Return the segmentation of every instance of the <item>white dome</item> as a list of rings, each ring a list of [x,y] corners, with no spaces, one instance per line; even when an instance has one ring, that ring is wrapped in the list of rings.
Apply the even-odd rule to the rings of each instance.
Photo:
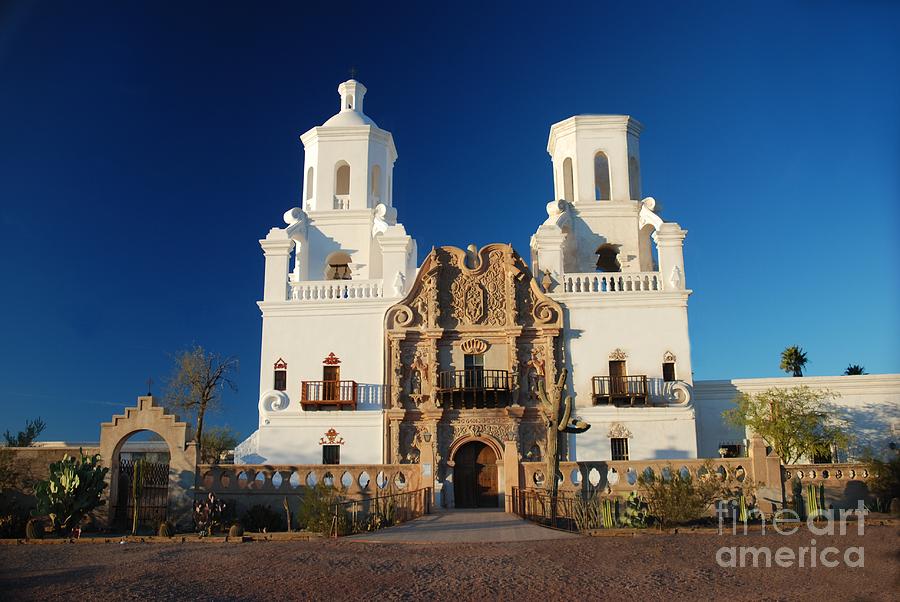
[[[370,125],[378,128],[376,123],[368,116],[360,112],[353,110],[345,109],[334,115],[325,122],[322,126],[337,126],[344,127],[364,125]]]

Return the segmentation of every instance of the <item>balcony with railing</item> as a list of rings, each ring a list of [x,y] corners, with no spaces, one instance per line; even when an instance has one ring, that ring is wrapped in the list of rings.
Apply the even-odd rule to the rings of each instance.
[[[488,370],[480,368],[473,368],[462,370],[444,371],[439,373],[437,395],[437,399],[440,407],[458,409],[473,409],[506,407],[512,403],[512,394],[515,384],[514,376],[504,370]]]
[[[301,405],[304,411],[329,410],[357,410],[358,384],[351,380],[342,380],[338,381],[301,381]]]
[[[382,279],[373,279],[371,280],[334,280],[312,281],[293,281],[289,283],[289,300],[299,302],[345,302],[368,299],[380,299],[385,297]]]
[[[593,272],[589,273],[567,273],[562,276],[562,292],[590,295],[599,295],[625,293],[637,293],[658,292],[663,290],[663,280],[658,272]]]
[[[651,399],[648,393],[648,379],[646,375],[635,375],[631,376],[593,376],[592,381],[592,399],[594,405],[609,405],[630,407],[651,405]]]

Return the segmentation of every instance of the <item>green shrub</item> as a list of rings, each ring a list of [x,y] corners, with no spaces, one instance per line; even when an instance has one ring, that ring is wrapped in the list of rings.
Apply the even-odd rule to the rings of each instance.
[[[285,521],[283,516],[279,513],[272,510],[269,506],[259,505],[255,505],[244,513],[241,519],[242,526],[247,530],[253,532],[272,532],[285,530]]]
[[[334,488],[319,482],[316,486],[306,489],[302,497],[297,516],[297,521],[301,528],[328,536],[331,530],[335,510],[333,506],[341,500]]]
[[[889,460],[885,461],[875,457],[869,457],[865,461],[870,476],[867,482],[868,489],[876,497],[876,505],[883,511],[887,511],[893,499],[900,498],[900,454],[895,452]]]
[[[666,528],[677,525],[683,525],[698,521],[706,516],[709,509],[716,501],[736,498],[740,490],[728,479],[719,473],[712,470],[708,463],[706,474],[696,479],[688,472],[683,473],[668,466],[663,472],[663,476],[656,476],[652,474],[641,474],[638,479],[639,486],[645,490],[649,514],[661,527]],[[744,484],[743,489],[751,489],[750,484]]]
[[[100,466],[100,455],[87,456],[81,451],[81,460],[65,455],[61,461],[50,464],[49,480],[37,482],[35,489],[37,501],[37,509],[31,513],[35,516],[46,516],[50,518],[52,531],[67,534],[91,511],[105,503],[101,498],[102,492],[106,488],[105,477],[109,469]]]

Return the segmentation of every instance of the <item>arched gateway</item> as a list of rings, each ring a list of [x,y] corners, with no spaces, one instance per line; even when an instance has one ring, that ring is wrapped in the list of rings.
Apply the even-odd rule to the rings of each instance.
[[[562,326],[562,308],[542,291],[523,260],[508,244],[492,244],[477,250],[473,245],[467,250],[447,246],[433,249],[423,263],[407,296],[388,310],[385,319],[385,381],[388,385],[385,439],[387,462],[422,463],[423,474],[432,476],[438,503],[445,507],[481,507],[502,505],[517,476],[518,457],[545,439],[545,428],[538,409],[534,387],[539,378],[555,379],[560,356],[559,336]]]
[[[101,423],[100,453],[103,463],[111,469],[108,475],[109,484],[107,510],[108,514],[107,523],[110,528],[116,527],[116,518],[124,515],[123,509],[129,502],[128,492],[123,490],[122,485],[129,480],[134,468],[119,460],[123,445],[134,434],[144,431],[156,433],[167,445],[169,454],[168,475],[161,475],[165,492],[160,503],[163,507],[162,517],[179,525],[190,525],[192,495],[198,458],[196,443],[187,441],[188,425],[155,404],[153,396],[141,396],[136,407],[126,408],[125,414],[113,416],[111,422]]]

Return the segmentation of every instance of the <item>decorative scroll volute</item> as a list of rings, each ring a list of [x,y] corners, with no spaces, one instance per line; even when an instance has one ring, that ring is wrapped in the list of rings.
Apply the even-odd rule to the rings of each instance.
[[[543,293],[524,262],[509,245],[491,244],[473,252],[449,246],[434,248],[424,262],[408,295],[400,302],[387,310],[386,329],[407,328],[421,329],[438,328],[453,330],[462,327],[502,328],[513,326],[544,328],[562,328],[562,311],[558,304]]]

